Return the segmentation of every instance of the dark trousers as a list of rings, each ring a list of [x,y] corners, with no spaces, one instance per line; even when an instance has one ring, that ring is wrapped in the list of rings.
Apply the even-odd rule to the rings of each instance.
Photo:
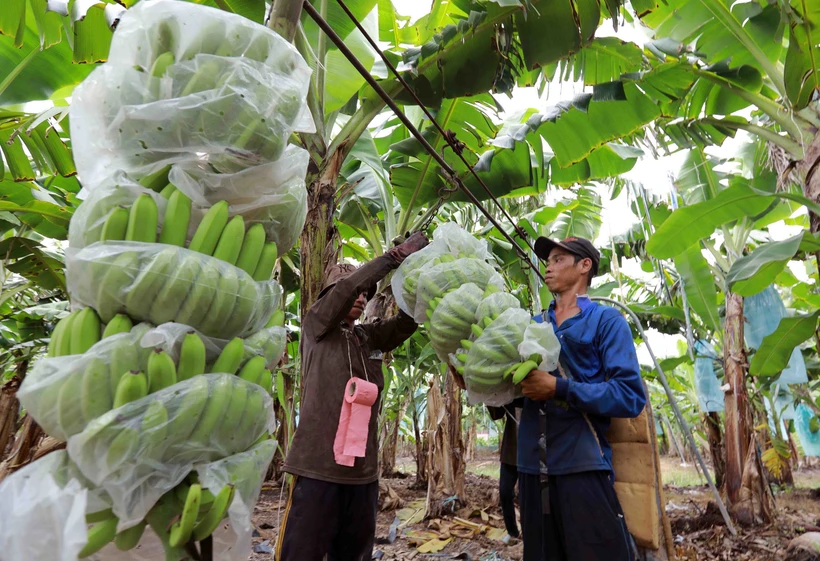
[[[519,477],[519,496],[524,547],[523,561],[634,561],[632,542],[609,473],[604,471],[595,471],[549,477],[549,496],[550,514],[543,515],[540,476],[521,473]]]
[[[349,485],[330,483],[300,476],[296,478],[280,528],[276,554],[277,561],[323,561],[326,554],[328,561],[371,561],[375,534],[378,499],[378,482],[358,485]]]
[[[515,488],[518,478],[517,466],[506,464],[502,462],[500,466],[499,491],[500,500],[505,526],[508,534],[513,537],[519,537],[519,533],[515,511]]]

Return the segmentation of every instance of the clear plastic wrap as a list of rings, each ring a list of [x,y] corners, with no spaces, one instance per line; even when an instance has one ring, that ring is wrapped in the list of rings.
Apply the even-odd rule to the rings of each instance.
[[[70,457],[86,478],[110,496],[113,510],[120,520],[120,528],[127,528],[139,522],[162,495],[180,483],[196,464],[216,461],[246,450],[266,432],[273,431],[275,422],[271,398],[261,387],[243,380],[235,375],[215,373],[194,377],[122,406],[91,421],[82,432],[69,438],[67,449]]]
[[[418,279],[415,307],[413,317],[417,323],[422,323],[428,320],[427,313],[431,300],[442,296],[448,292],[468,283],[473,283],[483,291],[490,284],[502,290],[504,286],[504,281],[500,274],[490,265],[482,259],[462,258],[449,262],[441,263],[432,267],[425,267]]]
[[[484,260],[492,260],[493,256],[486,241],[475,237],[470,234],[454,222],[448,222],[438,227],[433,234],[433,241],[423,249],[407,257],[399,268],[394,274],[391,281],[392,290],[398,306],[409,315],[414,316],[416,305],[416,290],[420,274],[424,271],[428,264],[440,256],[447,254],[459,259],[466,257]]]
[[[555,334],[552,324],[548,322],[531,323],[526,327],[523,340],[518,346],[518,351],[523,360],[527,360],[534,356],[540,357],[538,369],[545,372],[552,372],[556,370],[558,366],[561,349],[560,343]]]
[[[197,224],[209,207],[220,200],[228,201],[230,207],[230,215],[242,215],[248,228],[257,223],[264,225],[267,240],[275,242],[281,255],[292,249],[302,231],[307,211],[307,192],[305,188],[305,179],[309,157],[308,152],[296,146],[288,146],[283,155],[278,161],[249,168],[233,174],[215,173],[207,162],[184,162],[173,165],[169,173],[169,181],[193,201],[192,224]]]
[[[504,374],[514,365],[523,361],[518,349],[524,338],[525,332],[531,321],[529,313],[521,309],[509,309],[504,312],[484,330],[480,336],[475,339],[466,355],[464,366],[464,377],[467,389],[469,402],[473,404],[481,403],[491,406],[501,406],[510,402],[518,396],[520,391],[512,381],[511,377],[504,378]]]
[[[221,260],[176,246],[130,242],[95,243],[66,256],[66,278],[68,291],[75,303],[94,308],[105,323],[116,314],[124,312],[136,321],[148,321],[156,325],[172,322],[188,325],[208,336],[226,339],[254,332],[262,328],[278,305],[282,290],[276,281],[256,282],[244,271]]]
[[[45,456],[5,478],[0,485],[0,561],[40,560],[77,561],[77,555],[87,541],[87,534],[85,517],[88,498],[86,489],[75,478],[61,483],[57,474],[63,469],[67,460],[66,451],[60,450]]]
[[[430,328],[431,344],[440,360],[447,362],[450,354],[456,351],[461,345],[460,340],[468,339],[471,333],[471,325],[475,323],[476,311],[485,291],[472,283],[467,283],[447,293],[438,304],[430,319]]]
[[[105,338],[94,345],[84,354],[44,358],[37,361],[22,383],[17,395],[22,405],[48,435],[63,441],[82,431],[90,421],[111,410],[116,389],[121,377],[131,370],[145,371],[150,350],[140,346],[140,340],[150,330],[150,325],[144,323],[133,327],[129,333],[122,333]]]
[[[74,91],[71,109],[71,134],[77,167],[85,183],[92,186],[102,181],[114,169],[123,169],[138,178],[158,170],[168,164],[184,161],[206,160],[216,169],[230,173],[278,159],[293,130],[315,131],[305,103],[311,71],[296,49],[274,32],[243,17],[190,3],[159,0],[135,5],[124,14],[113,37],[108,62],[95,70]]]
[[[88,196],[78,207],[72,216],[69,226],[69,243],[72,248],[80,249],[100,240],[104,224],[111,211],[118,206],[130,207],[141,194],[149,194],[157,204],[158,212],[158,224],[162,225],[167,201],[158,193],[146,188],[131,180],[122,172],[117,172],[113,177],[89,192]]]
[[[820,420],[807,405],[801,403],[796,408],[794,422],[796,431],[805,456],[820,457]],[[812,421],[814,418],[817,430],[812,433]]]

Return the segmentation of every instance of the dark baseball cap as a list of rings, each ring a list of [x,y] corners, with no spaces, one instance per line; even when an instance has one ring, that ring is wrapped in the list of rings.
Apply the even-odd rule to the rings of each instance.
[[[584,238],[568,237],[561,241],[557,241],[544,237],[540,237],[535,241],[534,250],[537,256],[543,260],[547,260],[552,249],[559,247],[573,254],[584,258],[588,258],[592,260],[591,277],[597,276],[600,260],[600,254],[590,241]]]

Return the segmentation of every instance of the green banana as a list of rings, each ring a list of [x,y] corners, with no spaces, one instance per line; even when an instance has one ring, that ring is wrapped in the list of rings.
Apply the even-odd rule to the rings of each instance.
[[[227,343],[219,356],[212,366],[211,372],[218,373],[222,373],[235,374],[239,368],[244,352],[244,341],[240,338],[236,337]]]
[[[167,200],[169,200],[172,194],[177,190],[175,186],[173,184],[169,183],[167,186],[160,191],[160,195]]]
[[[528,360],[523,363],[518,367],[513,375],[513,383],[518,384],[522,382],[528,375],[528,374],[538,366],[534,361]]]
[[[191,537],[199,509],[199,505],[201,496],[201,487],[198,483],[190,486],[180,520],[171,527],[169,544],[173,547],[180,547],[187,543]]]
[[[155,298],[150,311],[150,319],[152,323],[159,325],[174,320],[186,297],[191,290],[194,281],[201,268],[201,257],[192,253],[186,253],[183,259],[169,275],[164,285]]]
[[[139,441],[139,432],[131,427],[123,426],[116,435],[110,442],[107,448],[106,459],[106,464],[109,469],[113,471],[119,468],[121,464],[129,459],[137,449]]]
[[[165,493],[148,513],[146,519],[153,530],[159,538],[165,551],[166,559],[170,559],[179,560],[191,557],[185,550],[171,547],[169,543],[170,536],[168,531],[174,520],[178,515],[178,508],[169,493]]]
[[[238,258],[241,250],[242,242],[245,232],[244,219],[240,216],[234,216],[227,224],[221,234],[215,249],[212,255],[216,258],[234,265]]]
[[[476,338],[480,337],[483,333],[483,329],[479,326],[475,324],[471,324],[471,329],[473,333]]]
[[[490,285],[488,284],[485,289],[483,296],[483,298],[486,298],[492,294],[493,294],[500,291],[500,289],[494,285]]]
[[[514,371],[515,371],[520,367],[522,363],[520,362],[516,362],[504,371],[503,375],[503,379],[507,379],[511,377]]]
[[[113,398],[110,388],[108,367],[104,360],[97,357],[92,357],[83,374],[82,383],[81,405],[84,418],[89,421],[100,416],[112,408]]]
[[[172,165],[168,165],[144,177],[139,180],[140,185],[155,192],[160,192],[168,183],[168,175]]]
[[[192,535],[195,541],[200,541],[211,535],[216,529],[222,519],[226,516],[235,494],[235,486],[230,484],[223,487],[214,499],[212,504],[206,515],[195,525]]]
[[[154,61],[150,74],[157,79],[164,76],[167,70],[175,61],[175,57],[173,53],[169,51],[167,51],[157,56],[157,57]]]
[[[122,314],[116,314],[106,325],[102,335],[102,339],[118,334],[130,332],[133,327],[133,323],[128,315]]]
[[[57,406],[57,419],[60,427],[68,437],[79,432],[83,429],[87,421],[83,415],[81,398],[83,389],[81,373],[75,372],[66,377],[59,391]]]
[[[125,307],[130,316],[144,318],[149,315],[145,311],[149,311],[158,294],[162,290],[178,261],[179,254],[175,248],[164,248],[143,264],[132,285],[125,297]]]
[[[92,513],[86,514],[85,518],[87,524],[93,524],[105,521],[113,516],[113,510],[110,508],[103,510]]]
[[[129,219],[125,239],[129,241],[152,243],[156,242],[158,219],[158,211],[156,203],[151,195],[145,194],[141,194],[133,204],[130,210]]]
[[[116,548],[122,551],[127,551],[136,547],[143,535],[147,522],[143,520],[140,523],[117,534],[114,540]]]
[[[148,394],[148,384],[146,376],[143,372],[132,370],[121,378],[117,386],[116,392],[114,396],[113,408],[116,409],[126,404],[144,397]]]
[[[220,267],[216,259],[202,258],[200,273],[196,278],[175,319],[176,323],[197,327],[201,324],[218,288],[220,277]]]
[[[239,254],[235,264],[236,266],[252,276],[258,266],[265,242],[266,237],[264,227],[262,224],[257,223],[248,228],[245,234]]]
[[[158,461],[163,455],[168,433],[168,412],[162,401],[156,400],[151,402],[145,411],[140,428],[140,451],[149,460]]]
[[[206,352],[204,343],[200,337],[193,331],[189,331],[184,337],[180,348],[179,363],[177,371],[177,380],[181,382],[199,374],[204,374],[206,365]]]
[[[219,424],[225,414],[231,398],[232,390],[235,384],[232,377],[226,376],[218,377],[213,383],[209,395],[208,401],[204,408],[200,418],[189,438],[192,443],[201,443],[210,441],[210,435]]]
[[[92,526],[88,531],[86,545],[82,548],[78,554],[78,558],[85,558],[97,552],[105,546],[115,539],[118,519],[113,516]]]
[[[187,249],[208,255],[212,255],[216,247],[221,234],[228,222],[229,214],[229,204],[225,201],[219,201],[208,210],[197,228],[193,237]]]
[[[264,356],[255,356],[247,361],[238,372],[239,377],[244,380],[262,386],[261,380],[265,370],[266,362]]]
[[[263,426],[267,419],[266,411],[264,409],[264,401],[263,392],[258,388],[249,389],[245,405],[245,409],[239,424],[235,429],[239,442],[233,441],[239,446],[228,452],[235,453],[244,450],[257,438],[259,429]]]
[[[265,369],[260,377],[260,381],[259,385],[263,387],[268,394],[269,395],[273,395],[273,373],[270,369]]]
[[[460,361],[462,363],[466,363],[468,355],[465,353],[460,353],[455,355],[456,359]]]
[[[276,260],[278,256],[278,249],[275,242],[269,242],[264,245],[256,268],[253,273],[252,278],[256,281],[266,281],[270,280]]]
[[[465,339],[460,341],[461,346],[465,349],[469,351],[471,348],[473,344],[473,342]]]
[[[231,315],[236,301],[239,284],[238,269],[228,267],[223,270],[214,299],[210,306],[200,327],[200,331],[207,335],[214,336],[219,335],[224,329]]]
[[[78,312],[72,312],[57,323],[52,333],[51,339],[48,346],[48,355],[53,357],[64,356],[70,354],[70,341],[71,325]]]
[[[177,457],[180,448],[186,444],[190,435],[196,426],[208,400],[209,386],[207,379],[201,376],[196,376],[191,380],[187,391],[182,398],[178,407],[169,421],[168,428],[168,445],[162,459],[168,459]]]
[[[110,369],[109,370],[110,378],[109,382],[110,392],[112,396],[116,396],[118,386],[122,378],[129,372],[133,370],[139,371],[140,366],[137,349],[131,340],[122,339],[111,351],[109,358]]]
[[[153,351],[148,359],[147,370],[149,393],[153,393],[165,388],[172,386],[176,383],[176,369],[173,359],[163,350],[158,348]]]
[[[253,280],[243,273],[239,273],[237,287],[237,292],[233,309],[230,314],[228,322],[224,326],[225,333],[239,333],[245,331],[250,325],[256,307],[260,305],[260,301],[256,284]]]
[[[162,230],[159,239],[160,243],[182,247],[184,247],[187,236],[190,220],[192,203],[191,199],[179,190],[175,190],[170,196],[166,209]]]
[[[281,309],[277,309],[273,314],[265,326],[265,328],[268,328],[276,326],[284,326],[285,320],[285,312]]]
[[[103,226],[100,241],[119,241],[125,239],[129,216],[129,211],[126,207],[117,206],[110,212]]]
[[[93,308],[84,308],[78,312],[77,318],[72,322],[71,329],[71,342],[70,346],[71,354],[83,354],[100,340],[101,326],[100,319]]]
[[[108,322],[118,313],[124,311],[125,290],[137,274],[139,270],[139,259],[137,253],[129,251],[119,255],[107,266],[107,270],[100,281],[96,297],[96,309],[102,322]]]
[[[239,449],[238,443],[242,436],[237,433],[236,430],[242,419],[246,406],[249,394],[249,390],[253,387],[246,384],[241,383],[234,385],[230,400],[224,416],[220,425],[217,429],[217,436],[216,441],[228,446],[230,449]]]

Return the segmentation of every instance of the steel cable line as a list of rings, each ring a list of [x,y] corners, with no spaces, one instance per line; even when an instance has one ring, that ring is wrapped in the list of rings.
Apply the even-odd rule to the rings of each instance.
[[[464,184],[457,173],[422,135],[393,100],[376,81],[330,26],[309,2],[305,1],[303,5],[305,11],[327,35],[341,52],[407,128],[436,162],[440,165],[445,175],[456,184],[489,221],[512,245],[527,266],[533,269],[543,282],[545,279],[538,268],[513,237],[507,233],[476,197]],[[475,174],[476,172],[467,164],[469,169]]]

